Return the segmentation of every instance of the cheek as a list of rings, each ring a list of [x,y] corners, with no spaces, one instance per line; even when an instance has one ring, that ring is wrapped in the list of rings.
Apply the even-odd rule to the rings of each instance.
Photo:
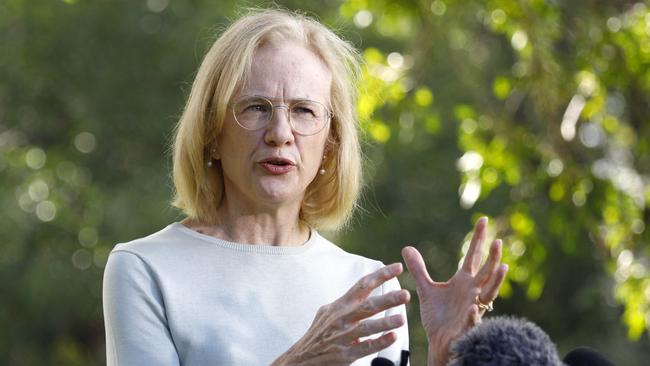
[[[241,131],[231,128],[234,126],[224,126],[224,127],[220,135],[217,139],[217,149],[222,161],[242,162],[249,157],[254,147],[255,143],[253,134],[242,134]],[[227,120],[224,124],[229,123]]]
[[[315,139],[306,143],[303,156],[305,165],[310,176],[315,174],[319,170],[322,163],[323,159],[325,140],[322,138],[318,139]]]

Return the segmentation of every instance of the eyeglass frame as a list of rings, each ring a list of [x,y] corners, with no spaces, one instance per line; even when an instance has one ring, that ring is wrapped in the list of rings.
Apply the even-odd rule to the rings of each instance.
[[[237,125],[242,128],[249,131],[256,131],[265,128],[269,125],[273,118],[276,108],[283,108],[287,110],[287,118],[293,132],[302,136],[310,136],[315,135],[322,131],[331,121],[335,114],[324,104],[320,102],[308,99],[295,99],[289,104],[275,104],[269,97],[261,95],[244,95],[227,104]],[[291,119],[291,107],[301,102],[312,102],[321,105],[327,113],[326,116],[326,120],[322,127],[317,131],[310,134],[306,134],[296,131]],[[236,104],[247,98],[259,98],[267,101],[271,108],[271,115],[266,123],[261,127],[254,129],[244,127],[238,120],[234,108]]]

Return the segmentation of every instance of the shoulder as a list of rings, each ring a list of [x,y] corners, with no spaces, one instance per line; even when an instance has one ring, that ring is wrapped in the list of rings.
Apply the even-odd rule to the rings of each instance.
[[[126,242],[116,244],[111,252],[111,256],[116,253],[130,253],[144,260],[147,258],[153,259],[157,257],[165,257],[176,254],[184,250],[188,250],[197,243],[191,240],[177,229],[177,223],[172,223],[164,228],[149,235]]]
[[[115,279],[122,282],[127,281],[143,281],[148,280],[161,281],[168,276],[176,274],[186,268],[194,261],[203,254],[204,250],[196,249],[206,247],[206,244],[195,238],[184,233],[178,229],[178,223],[173,223],[158,231],[146,236],[129,241],[116,244],[110,253],[104,271],[104,281]]]

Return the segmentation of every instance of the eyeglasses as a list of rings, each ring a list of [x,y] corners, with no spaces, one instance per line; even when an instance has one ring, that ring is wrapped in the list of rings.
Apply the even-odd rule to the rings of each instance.
[[[313,135],[321,131],[330,121],[334,114],[329,109],[319,102],[305,99],[297,100],[288,105],[284,104],[278,104],[274,105],[270,100],[262,96],[243,96],[230,104],[234,118],[238,125],[243,128],[249,130],[258,130],[264,128],[269,124],[273,117],[274,109],[283,108],[287,110],[289,122],[294,132],[301,135]]]

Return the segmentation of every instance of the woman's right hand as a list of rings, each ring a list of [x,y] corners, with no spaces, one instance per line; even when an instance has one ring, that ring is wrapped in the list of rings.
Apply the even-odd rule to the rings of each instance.
[[[312,324],[306,334],[286,352],[273,362],[271,366],[348,365],[358,359],[377,352],[389,346],[396,341],[397,335],[393,332],[388,332],[377,338],[360,341],[359,338],[364,337],[398,328],[406,322],[402,314],[398,314],[376,319],[367,319],[378,313],[399,305],[405,304],[410,301],[410,293],[406,290],[393,291],[382,295],[369,297],[373,290],[387,281],[402,273],[403,269],[401,263],[396,263],[384,267],[363,277],[341,297],[332,303],[322,306],[318,311]]]

